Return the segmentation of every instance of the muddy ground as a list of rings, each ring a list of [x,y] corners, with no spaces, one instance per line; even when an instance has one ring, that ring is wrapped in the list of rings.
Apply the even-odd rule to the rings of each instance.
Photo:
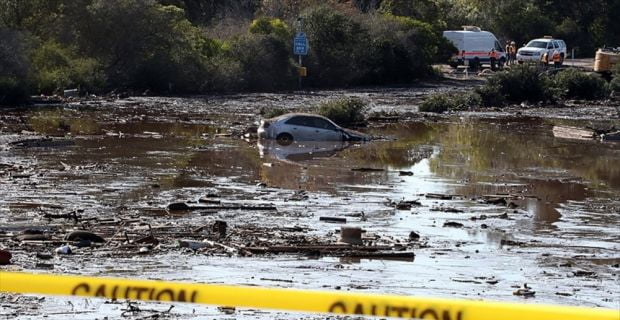
[[[443,90],[468,90],[476,81],[453,81],[402,88],[192,97],[141,97],[96,99],[81,102],[3,110],[0,116],[0,246],[13,254],[12,263],[1,270],[141,278],[293,288],[401,294],[620,308],[620,143],[555,138],[551,130],[556,123],[603,128],[620,127],[617,100],[593,104],[576,101],[553,107],[525,106],[436,116],[417,112],[417,105],[427,93]],[[170,304],[1,294],[0,314],[8,318],[141,318],[272,319],[325,318],[320,316],[247,309],[223,309],[186,304]],[[341,143],[306,143],[283,146],[253,139],[261,108],[281,108],[310,112],[319,102],[342,96],[360,96],[370,103],[371,122],[362,131],[382,139],[361,145]],[[363,244],[354,246],[340,243],[340,227],[361,227]],[[516,296],[512,293],[526,282],[536,293],[533,297]],[[69,233],[85,229],[104,238],[86,240]],[[73,254],[56,253],[63,245],[70,245]]]

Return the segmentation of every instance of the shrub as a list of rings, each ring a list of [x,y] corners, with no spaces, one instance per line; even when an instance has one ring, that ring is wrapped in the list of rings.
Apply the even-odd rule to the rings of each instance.
[[[452,102],[450,98],[447,94],[433,94],[425,99],[419,107],[419,111],[426,112],[442,113],[448,111]]]
[[[592,99],[599,99],[604,97],[608,94],[607,87],[607,83],[602,78],[592,75],[590,75],[575,69],[567,69],[556,74],[554,78],[555,86],[563,98],[574,98],[591,100]]]
[[[535,68],[525,65],[520,66],[516,66],[507,71],[500,72],[495,74],[488,79],[486,86],[497,87],[502,96],[507,100],[511,102],[518,103],[525,101],[534,102],[553,100],[552,84],[547,76],[541,73]]]
[[[419,107],[419,111],[426,112],[442,113],[448,111],[466,110],[482,105],[482,100],[479,94],[475,92],[461,92],[459,93],[454,93],[450,94],[444,93],[436,93],[426,98]]]
[[[64,47],[56,42],[50,41],[43,44],[34,50],[32,57],[32,62],[38,91],[47,94],[55,93],[67,88],[80,87],[84,90],[91,91],[96,90],[104,85],[104,76],[99,65],[96,60],[89,58],[78,58],[78,54],[72,49]]]
[[[505,105],[506,99],[502,93],[501,87],[498,85],[488,84],[488,83],[475,89],[475,92],[479,95],[480,99],[481,105],[487,107],[501,107]]]
[[[289,112],[287,109],[277,107],[273,108],[266,108],[262,107],[260,111],[261,116],[266,119],[277,117],[281,115],[285,114]]]
[[[310,54],[305,60],[309,70],[307,81],[315,86],[341,86],[358,84],[360,80],[367,72],[365,61],[368,56],[367,45],[370,41],[368,29],[351,17],[328,6],[325,5],[312,9],[303,15],[305,28],[308,35]]]
[[[231,46],[231,58],[240,62],[242,71],[238,79],[241,84],[243,89],[256,90],[273,90],[290,88],[296,85],[295,78],[295,70],[292,64],[287,44],[282,40],[272,35],[252,34],[248,34],[233,42]]]
[[[260,18],[253,20],[249,28],[249,33],[268,35],[274,35],[280,39],[289,41],[292,37],[292,33],[287,25],[281,20],[276,18],[274,19],[266,17],[260,17]]]
[[[339,125],[346,126],[350,126],[364,121],[364,116],[363,112],[367,109],[367,104],[361,99],[352,97],[348,97],[324,102],[319,106],[318,113],[330,119]]]

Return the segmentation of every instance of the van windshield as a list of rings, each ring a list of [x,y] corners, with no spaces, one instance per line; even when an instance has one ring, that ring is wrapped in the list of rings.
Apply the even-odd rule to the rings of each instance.
[[[541,41],[530,41],[526,46],[526,47],[537,48],[541,48],[546,49],[547,47],[547,42]]]

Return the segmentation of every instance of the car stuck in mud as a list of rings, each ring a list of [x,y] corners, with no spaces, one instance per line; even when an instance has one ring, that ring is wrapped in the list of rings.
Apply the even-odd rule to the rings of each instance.
[[[263,139],[276,139],[280,145],[288,145],[294,142],[305,141],[367,141],[371,139],[367,136],[358,132],[340,127],[328,118],[318,115],[303,113],[290,113],[273,118],[262,120],[257,132],[259,137]]]

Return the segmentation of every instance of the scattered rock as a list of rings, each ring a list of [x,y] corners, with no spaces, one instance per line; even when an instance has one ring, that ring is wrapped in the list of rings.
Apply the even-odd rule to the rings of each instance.
[[[72,241],[82,241],[86,240],[92,242],[102,243],[106,241],[101,237],[100,236],[88,231],[81,230],[77,230],[72,232],[71,232],[65,236],[65,240]]]
[[[363,244],[361,237],[362,233],[362,229],[357,227],[341,227],[341,235],[340,242],[357,245],[359,245]]]
[[[227,233],[227,222],[222,220],[216,220],[213,225],[212,228],[212,230],[213,232],[218,234],[220,239],[222,239],[226,237]]]
[[[449,213],[461,213],[465,212],[463,210],[452,207],[438,206],[440,207],[434,207],[429,210],[432,211],[437,211]]]
[[[535,291],[534,291],[526,284],[522,284],[524,285],[520,288],[514,291],[513,290],[513,295],[527,297],[532,297],[535,295]]]
[[[421,238],[419,234],[414,231],[411,231],[409,234],[409,240],[412,241],[417,241]]]
[[[193,250],[196,250],[210,246],[207,243],[198,241],[190,240],[179,240],[178,242],[178,246],[182,248],[189,248]]]
[[[172,203],[168,205],[167,209],[170,211],[186,211],[192,209],[185,203]]]
[[[72,254],[72,252],[71,247],[67,245],[62,245],[64,246],[59,247],[54,250],[56,254]]]
[[[443,227],[446,227],[461,228],[465,226],[462,224],[461,223],[448,221],[443,224]]]
[[[53,258],[53,255],[49,253],[43,252],[37,252],[36,254],[36,258],[43,260],[49,260]]]
[[[12,254],[7,250],[0,249],[0,265],[7,265],[11,263]]]
[[[500,241],[500,245],[505,246],[503,245],[510,246],[516,246],[523,247],[527,245],[526,243],[517,241],[503,239]]]
[[[414,206],[422,206],[422,204],[417,200],[406,200],[408,201],[403,200],[401,202],[391,204],[396,208],[396,209],[405,211],[410,210]]]
[[[507,205],[507,202],[505,198],[487,198],[486,200],[485,198],[485,203],[489,204],[505,206]]]
[[[595,275],[596,273],[592,271],[578,270],[572,272],[574,276],[579,277],[586,277]]]
[[[414,174],[413,172],[409,171],[399,171],[399,176],[413,176]]]

